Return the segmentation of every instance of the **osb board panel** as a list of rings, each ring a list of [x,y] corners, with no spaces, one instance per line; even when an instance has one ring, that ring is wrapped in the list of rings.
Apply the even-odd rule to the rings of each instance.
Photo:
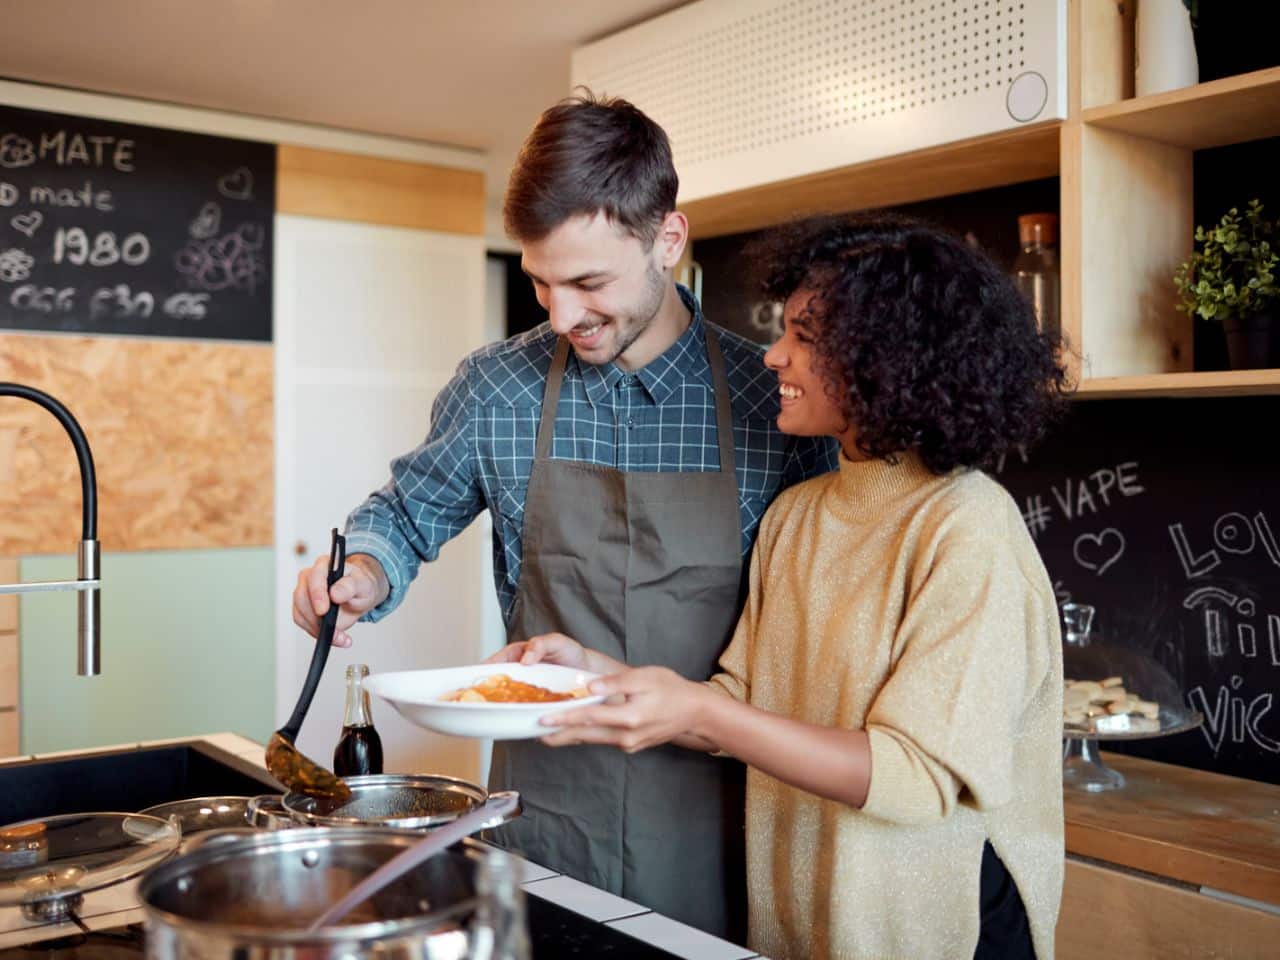
[[[283,144],[278,149],[276,210],[280,213],[323,217],[452,233],[483,235],[485,210],[484,179],[481,172],[332,152]]]
[[[0,335],[0,377],[46,390],[64,403],[79,421],[89,440],[97,470],[99,538],[105,551],[270,545],[273,537],[273,358],[271,346],[160,340]],[[50,413],[21,399],[0,399],[0,554],[72,553],[81,537],[81,500],[78,468],[70,440]]]
[[[0,633],[17,631],[19,601],[18,596],[12,594],[0,595]],[[0,556],[0,583],[13,583],[18,581],[18,562],[17,557],[10,557]]]
[[[0,711],[0,758],[17,755],[19,751],[19,717],[16,711]]]
[[[16,632],[0,632],[0,709],[17,706],[19,698],[18,643],[18,636]]]

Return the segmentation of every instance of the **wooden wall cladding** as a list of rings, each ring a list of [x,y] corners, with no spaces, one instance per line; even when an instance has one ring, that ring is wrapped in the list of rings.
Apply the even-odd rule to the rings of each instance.
[[[67,405],[85,430],[93,452],[98,479],[99,537],[104,551],[270,545],[273,541],[273,354],[271,346],[182,340],[0,335],[0,377],[46,390]],[[28,401],[0,398],[0,554],[72,553],[82,534],[78,465],[68,437],[52,415]]]
[[[1056,953],[1059,960],[1092,960],[1118,951],[1131,960],[1197,960],[1216,957],[1225,960],[1262,960],[1276,955],[1275,948],[1280,932],[1280,915],[1199,893],[1195,889],[1154,881],[1145,877],[1068,857],[1065,867],[1064,889],[1056,935]]]
[[[453,233],[483,235],[485,210],[484,179],[482,172],[305,148],[281,144],[278,151],[276,212]]]

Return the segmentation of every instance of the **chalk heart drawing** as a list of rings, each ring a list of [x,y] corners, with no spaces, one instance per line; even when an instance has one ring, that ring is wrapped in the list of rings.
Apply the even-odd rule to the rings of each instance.
[[[240,200],[247,200],[252,198],[253,178],[250,170],[245,167],[239,167],[234,171],[218,179],[218,189],[221,194],[231,199]]]
[[[221,212],[217,203],[207,202],[190,225],[189,230],[191,236],[197,239],[206,239],[217,233],[221,222]]]
[[[1074,541],[1073,554],[1077,563],[1086,569],[1091,570],[1100,576],[1122,556],[1126,546],[1123,534],[1115,528],[1106,528],[1097,534],[1085,533],[1078,536]]]
[[[10,222],[14,229],[24,234],[29,238],[32,238],[43,222],[43,215],[38,211],[32,211],[25,214],[21,214],[13,217]]]

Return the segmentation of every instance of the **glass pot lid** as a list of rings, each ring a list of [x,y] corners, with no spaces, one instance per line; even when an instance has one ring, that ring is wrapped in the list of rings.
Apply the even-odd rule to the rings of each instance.
[[[0,827],[0,905],[30,905],[79,897],[85,893],[128,879],[168,857],[178,846],[181,834],[178,825],[157,817],[128,813],[83,813],[26,821]]]
[[[1129,740],[1164,736],[1195,728],[1202,721],[1201,716],[1184,704],[1178,684],[1162,664],[1142,652],[1104,643],[1095,643],[1082,647],[1063,644],[1064,684],[1064,736],[1104,740]]]

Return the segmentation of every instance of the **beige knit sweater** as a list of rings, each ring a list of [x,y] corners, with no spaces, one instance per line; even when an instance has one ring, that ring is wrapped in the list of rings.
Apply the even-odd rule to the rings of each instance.
[[[750,947],[775,960],[970,958],[979,933],[979,874],[983,841],[989,839],[1014,879],[1027,910],[1038,958],[1051,958],[1062,884],[1064,851],[1061,772],[1061,647],[1052,585],[1012,499],[995,481],[976,470],[935,477],[913,456],[898,463],[841,461],[841,469],[786,490],[763,520],[751,567],[750,599],[712,684],[757,707],[817,724],[868,730],[872,758],[870,790],[862,811],[800,791],[752,768],[748,781],[747,822]]]

